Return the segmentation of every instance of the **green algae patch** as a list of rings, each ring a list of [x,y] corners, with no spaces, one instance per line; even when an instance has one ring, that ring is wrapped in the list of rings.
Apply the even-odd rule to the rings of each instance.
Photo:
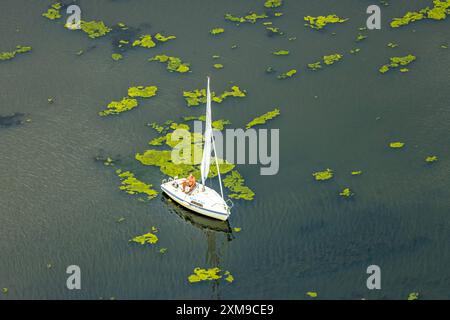
[[[290,54],[290,51],[286,50],[281,50],[277,51],[271,53],[274,55],[279,56],[285,56]]]
[[[51,6],[46,12],[41,15],[44,17],[45,17],[50,20],[56,20],[60,18],[61,18],[60,10],[62,6],[61,3],[55,3],[51,5]]]
[[[154,187],[150,184],[147,184],[137,179],[132,172],[128,171],[122,172],[121,170],[117,170],[116,172],[118,176],[121,180],[121,185],[119,189],[124,191],[130,195],[143,194],[147,195],[147,199],[150,200],[154,198],[158,195],[158,192],[151,187]]]
[[[351,175],[354,176],[360,175],[364,172],[360,170],[356,171],[351,171]]]
[[[349,198],[354,196],[354,194],[351,189],[347,187],[348,188],[344,188],[339,194],[340,196],[345,198]]]
[[[364,40],[369,36],[365,35],[364,35],[360,33],[359,33],[356,38],[355,40],[356,42],[360,42]]]
[[[333,178],[333,172],[331,169],[327,168],[327,169],[323,171],[319,171],[312,174],[315,179],[315,180],[320,181],[324,181],[329,180]]]
[[[269,120],[270,120],[280,115],[280,110],[277,108],[275,108],[275,109],[264,114],[258,117],[257,117],[251,121],[246,125],[246,129],[248,129],[254,126],[264,124]]]
[[[283,2],[283,0],[267,0],[266,2],[265,0],[264,7],[269,8],[277,8],[282,6]]]
[[[306,295],[312,298],[314,298],[318,297],[318,296],[317,292],[309,291],[310,292],[306,292]]]
[[[404,67],[416,60],[416,56],[409,54],[410,55],[395,57],[391,57],[390,59],[390,63],[384,65],[379,68],[379,72],[383,74],[389,71],[389,70],[401,67],[401,66]],[[401,73],[402,72],[406,72],[410,70],[406,68],[400,68]]]
[[[160,33],[158,33],[154,35],[154,38],[159,42],[165,42],[176,39],[176,36],[173,35],[165,36]]]
[[[157,55],[149,59],[149,61],[156,61],[167,64],[167,68],[166,69],[170,72],[172,72],[185,73],[190,71],[190,64],[186,63],[185,63],[180,59],[181,58],[164,55]]]
[[[32,47],[30,46],[24,46],[18,45],[15,50],[7,52],[0,52],[0,61],[4,61],[8,60],[13,59],[16,55],[28,52],[32,50]]]
[[[214,28],[210,30],[210,34],[214,35],[218,35],[224,33],[225,29],[224,31],[224,28]]]
[[[391,142],[390,144],[389,142],[389,147],[395,149],[399,149],[404,147],[405,145],[405,143],[401,142]]]
[[[244,185],[245,181],[241,175],[238,171],[233,171],[228,175],[227,175],[223,181],[225,187],[234,193],[229,195],[229,198],[247,200],[254,200],[255,193],[248,187]]]
[[[111,56],[114,61],[118,61],[123,59],[123,55],[119,53],[113,53]]]
[[[118,101],[114,101],[110,102],[107,106],[107,109],[100,112],[99,113],[100,116],[104,116],[122,113],[123,112],[131,110],[138,106],[138,101],[135,99],[124,97],[122,100]]]
[[[279,75],[276,77],[280,80],[282,80],[286,79],[291,78],[295,75],[297,74],[297,70],[296,69],[292,69]]]
[[[5,287],[3,289],[2,287],[2,292],[3,294],[7,294],[9,291],[9,289]]]
[[[391,48],[395,48],[399,46],[397,43],[389,42],[387,45],[387,47]]]
[[[147,98],[155,96],[157,93],[158,88],[155,86],[148,86],[146,87],[142,86],[139,86],[135,87],[130,87],[128,90],[128,96],[131,97],[138,97]]]
[[[305,26],[309,27],[313,29],[320,30],[327,26],[328,24],[332,24],[343,23],[349,19],[347,18],[342,18],[334,14],[330,14],[332,15],[322,16],[305,16],[304,19],[306,22]]]
[[[224,68],[223,64],[215,64],[212,66],[216,69],[223,69]]]
[[[438,157],[434,155],[430,155],[432,156],[428,156],[425,158],[425,162],[427,163],[431,163],[430,164],[438,161]]]
[[[323,60],[326,65],[331,65],[339,61],[343,58],[343,55],[337,53],[335,54],[323,56]]]
[[[417,292],[411,292],[408,296],[407,300],[411,301],[416,300],[420,299],[419,298],[419,293]]]
[[[183,96],[187,103],[188,107],[197,106],[201,104],[206,104],[206,89],[197,89],[192,91],[184,91]],[[231,97],[242,98],[246,96],[246,91],[241,89],[237,86],[232,86],[230,90],[226,91],[219,95],[214,92],[211,93],[212,99],[215,103],[222,103],[226,98]]]
[[[320,61],[316,62],[307,64],[307,67],[311,70],[315,71],[323,68],[322,67],[322,66]]]
[[[132,46],[135,47],[137,46],[145,48],[152,48],[156,46],[156,44],[153,40],[152,36],[148,34],[147,35],[143,35],[138,39],[133,42]]]
[[[259,14],[252,12],[251,12],[244,16],[235,16],[229,13],[225,13],[225,20],[238,23],[250,23],[254,24],[255,23],[259,20],[268,18],[269,17],[265,13]]]
[[[86,33],[88,37],[93,39],[98,38],[104,36],[112,30],[112,29],[105,25],[103,21],[96,21],[95,20],[87,22],[82,20],[80,26],[82,31]]]
[[[398,28],[409,24],[418,21],[426,19],[437,20],[445,20],[450,13],[450,0],[440,1],[442,0],[433,0],[433,8],[427,7],[422,9],[418,11],[413,11],[405,13],[405,15],[401,17],[393,19],[389,25],[393,28]]]
[[[228,283],[232,283],[234,281],[234,277],[233,276],[229,271],[225,271],[224,276],[225,277],[225,281],[230,282]]]
[[[196,283],[204,281],[209,281],[218,280],[223,278],[227,282],[231,283],[234,281],[234,277],[232,275],[229,271],[223,271],[219,268],[218,267],[205,269],[197,267],[193,270],[193,274],[189,275],[188,278],[189,283]]]
[[[351,49],[349,52],[352,54],[356,54],[360,52],[360,48],[353,48],[355,49]]]
[[[155,234],[149,232],[149,233],[144,234],[139,236],[137,236],[131,239],[130,242],[134,242],[142,245],[151,244],[155,244],[157,243],[159,239],[158,238]]]
[[[189,283],[194,283],[204,281],[218,280],[218,279],[222,278],[222,275],[218,274],[221,272],[220,268],[215,267],[215,268],[204,269],[198,267],[194,269],[193,274],[191,274],[188,278]]]
[[[233,230],[233,231],[237,233],[242,231],[242,228],[238,227],[234,227]]]

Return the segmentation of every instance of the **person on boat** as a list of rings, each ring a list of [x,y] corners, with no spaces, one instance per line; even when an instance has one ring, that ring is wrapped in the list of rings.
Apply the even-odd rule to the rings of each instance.
[[[191,174],[189,174],[189,177],[182,182],[182,189],[185,193],[189,193],[194,189],[196,185],[196,181],[195,177]],[[188,187],[190,188],[186,191],[185,192],[186,187]]]

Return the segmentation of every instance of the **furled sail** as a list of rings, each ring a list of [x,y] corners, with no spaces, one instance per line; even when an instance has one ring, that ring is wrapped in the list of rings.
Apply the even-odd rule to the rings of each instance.
[[[211,116],[211,101],[210,84],[210,80],[208,76],[207,85],[207,93],[206,114],[204,140],[203,155],[201,165],[201,172],[202,184],[204,185],[209,173],[211,158],[212,131]]]

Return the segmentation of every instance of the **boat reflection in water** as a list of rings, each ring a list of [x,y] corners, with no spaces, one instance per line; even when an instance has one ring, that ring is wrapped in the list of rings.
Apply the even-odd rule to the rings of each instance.
[[[173,201],[170,197],[163,193],[161,198],[162,200],[170,211],[175,213],[182,219],[202,231],[206,238],[207,244],[207,250],[205,260],[206,265],[209,267],[218,267],[222,269],[220,265],[222,256],[227,247],[228,242],[232,241],[234,238],[230,225],[228,221],[222,221],[197,214],[185,208]],[[220,284],[223,283],[223,279],[221,279],[212,281],[212,299],[220,299]]]

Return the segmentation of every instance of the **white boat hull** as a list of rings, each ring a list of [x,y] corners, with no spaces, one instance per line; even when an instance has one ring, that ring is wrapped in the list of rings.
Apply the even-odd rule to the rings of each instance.
[[[222,198],[215,190],[198,183],[195,189],[191,193],[187,194],[182,190],[182,182],[186,179],[176,179],[163,183],[161,186],[162,191],[167,194],[170,198],[184,207],[205,216],[223,221],[227,220],[230,214],[230,208]]]

